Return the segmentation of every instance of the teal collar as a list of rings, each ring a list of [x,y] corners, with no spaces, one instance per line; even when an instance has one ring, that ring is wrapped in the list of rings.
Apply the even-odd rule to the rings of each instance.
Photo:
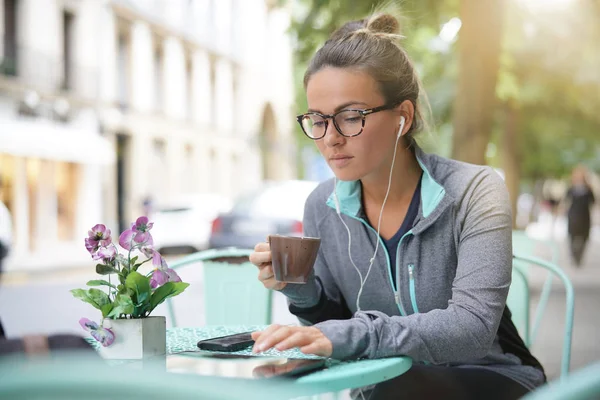
[[[421,186],[421,209],[423,218],[427,218],[438,206],[446,195],[445,189],[435,181],[430,172],[430,168],[427,164],[428,159],[426,154],[422,152],[421,148],[416,147],[415,152],[417,160],[423,171]],[[336,190],[341,213],[354,217],[358,216],[362,208],[361,199],[361,185],[359,180],[354,181],[337,181],[336,186]],[[327,201],[327,205],[336,210],[336,205],[333,191]]]

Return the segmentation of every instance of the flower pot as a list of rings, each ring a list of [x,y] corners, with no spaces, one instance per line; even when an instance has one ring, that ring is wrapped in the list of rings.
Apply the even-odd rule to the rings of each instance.
[[[112,330],[115,336],[114,342],[109,346],[100,348],[100,353],[104,358],[111,359],[142,359],[166,354],[166,320],[164,316],[151,317],[136,319],[105,319],[103,326]]]

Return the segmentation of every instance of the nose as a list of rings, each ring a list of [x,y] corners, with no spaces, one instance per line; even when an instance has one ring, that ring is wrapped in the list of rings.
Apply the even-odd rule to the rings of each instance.
[[[334,147],[339,145],[343,143],[346,138],[338,132],[332,121],[330,121],[327,126],[327,131],[326,129],[325,135],[323,139],[327,147]]]

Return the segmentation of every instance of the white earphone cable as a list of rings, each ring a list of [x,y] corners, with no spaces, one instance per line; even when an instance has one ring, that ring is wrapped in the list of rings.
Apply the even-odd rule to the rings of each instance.
[[[361,311],[360,304],[360,300],[364,286],[372,268],[379,247],[380,239],[380,230],[383,212],[390,192],[394,167],[397,153],[398,142],[404,127],[404,117],[401,122],[394,149],[393,157],[389,176],[387,190],[380,212],[377,226],[376,245],[373,255],[370,260],[370,264],[364,279],[361,272],[354,262],[351,255],[351,234],[349,228],[343,219],[340,212],[338,199],[337,196],[337,179],[334,179],[334,194],[338,216],[348,232],[348,254],[351,262],[358,274],[361,282],[356,301],[356,307],[357,311]]]

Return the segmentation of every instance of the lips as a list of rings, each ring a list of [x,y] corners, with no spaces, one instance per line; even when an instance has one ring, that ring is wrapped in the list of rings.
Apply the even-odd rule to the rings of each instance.
[[[337,154],[330,157],[330,160],[334,161],[335,160],[349,159],[353,157],[347,155],[341,154]]]
[[[331,164],[338,168],[346,166],[351,160],[353,157],[347,155],[337,154],[338,155],[334,155],[329,158]]]

